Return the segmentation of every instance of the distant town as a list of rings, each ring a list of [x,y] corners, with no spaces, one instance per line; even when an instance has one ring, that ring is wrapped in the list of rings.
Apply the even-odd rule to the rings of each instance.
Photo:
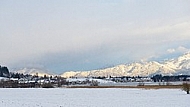
[[[82,86],[136,86],[155,85],[180,85],[185,82],[190,82],[190,75],[186,75],[168,76],[162,76],[161,74],[157,74],[151,77],[133,76],[134,77],[128,76],[114,77],[110,76],[106,77],[105,76],[93,77],[86,77],[82,78],[76,77],[70,77],[66,78],[59,76],[49,76],[45,75],[43,76],[39,76],[37,72],[35,75],[24,74],[11,72],[10,73],[7,67],[0,66],[0,88],[50,88],[63,87]]]

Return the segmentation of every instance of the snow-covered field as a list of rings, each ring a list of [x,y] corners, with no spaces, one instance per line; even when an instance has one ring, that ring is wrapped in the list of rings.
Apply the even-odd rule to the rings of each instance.
[[[189,107],[190,105],[190,95],[188,95],[184,92],[179,89],[161,89],[155,90],[135,89],[82,89],[73,89],[63,88],[45,89],[39,88],[41,89],[35,89],[30,88],[26,89],[11,89],[1,88],[0,91],[0,107]]]

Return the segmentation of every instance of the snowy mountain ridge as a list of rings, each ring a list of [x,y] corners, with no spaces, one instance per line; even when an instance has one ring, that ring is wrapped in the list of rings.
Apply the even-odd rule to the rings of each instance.
[[[50,76],[55,74],[49,73],[49,71],[41,69],[33,68],[23,68],[18,70],[13,70],[12,72],[24,74],[36,75],[41,76],[45,76],[43,75]]]
[[[108,68],[96,70],[84,71],[70,71],[62,73],[60,76],[68,78],[69,77],[91,77],[106,76],[104,77],[113,76],[151,76],[156,74],[169,75],[182,75],[180,74],[186,75],[190,75],[190,53],[187,53],[183,55],[178,57],[179,58],[172,59],[162,62],[151,61],[147,62],[138,62],[127,64],[123,64]],[[26,74],[34,75],[38,74],[38,76],[44,76],[44,75],[48,76],[55,75],[47,72],[47,70],[30,68],[23,68],[25,69],[15,70],[14,72]]]
[[[106,76],[149,76],[157,74],[168,75],[175,75],[186,74],[190,75],[190,53],[187,53],[175,59],[168,60],[161,63],[154,61],[139,63],[133,63],[124,65],[119,65],[109,68],[99,70],[83,71],[78,71],[76,72],[72,71],[61,74],[62,77],[72,77],[70,76],[79,77],[89,77]]]

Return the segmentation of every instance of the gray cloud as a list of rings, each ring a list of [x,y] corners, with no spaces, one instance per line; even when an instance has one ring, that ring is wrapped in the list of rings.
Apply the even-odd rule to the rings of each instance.
[[[1,3],[0,8],[0,20],[1,25],[0,28],[0,40],[1,44],[0,59],[2,64],[9,65],[12,67],[33,66],[42,67],[56,71],[77,70],[84,70],[95,69],[122,63],[144,59],[149,60],[155,57],[162,58],[158,56],[165,55],[165,50],[180,46],[189,47],[188,41],[190,40],[189,36],[190,22],[190,9],[188,5],[189,1],[151,1],[151,0],[141,2],[137,1],[92,1],[81,1],[59,1],[59,3],[51,1],[43,2],[45,1],[25,2],[12,2],[10,3],[5,1]]]

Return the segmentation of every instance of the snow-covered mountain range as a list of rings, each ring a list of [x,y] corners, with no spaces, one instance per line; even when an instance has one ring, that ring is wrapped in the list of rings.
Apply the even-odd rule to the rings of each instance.
[[[72,76],[77,77],[81,77],[106,76],[106,77],[109,76],[149,76],[157,74],[168,75],[176,75],[185,74],[190,75],[190,53],[187,53],[175,59],[168,60],[163,62],[149,61],[151,62],[142,62],[127,64],[119,65],[109,68],[97,70],[85,71],[80,71],[76,72],[72,71],[66,72],[60,75],[63,77],[70,77]]]
[[[178,57],[179,58],[171,59],[166,61],[160,62],[153,61],[145,62],[139,62],[127,64],[118,65],[113,67],[103,69],[87,71],[70,71],[62,73],[60,76],[65,77],[67,78],[72,76],[75,77],[91,77],[106,76],[104,77],[111,76],[149,76],[157,74],[168,75],[179,75],[181,74],[186,75],[190,75],[190,53],[187,53],[183,55]],[[46,70],[38,69],[33,69],[25,68],[13,72],[16,72],[26,74],[36,75],[38,73],[39,77],[40,76],[48,75],[46,76],[53,75],[53,74],[48,73]]]
[[[47,76],[51,76],[55,74],[49,72],[49,71],[43,69],[35,68],[24,68],[20,69],[11,71],[17,73],[26,74],[35,75],[42,76],[46,75]]]

